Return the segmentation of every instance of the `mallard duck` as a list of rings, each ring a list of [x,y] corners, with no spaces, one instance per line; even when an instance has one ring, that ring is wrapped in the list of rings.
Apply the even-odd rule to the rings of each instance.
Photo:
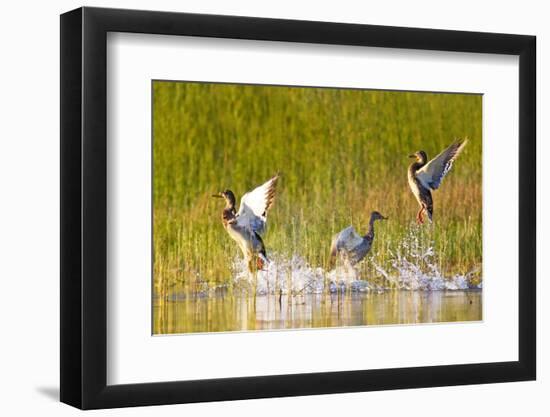
[[[408,167],[408,179],[409,185],[420,206],[416,219],[419,224],[424,224],[423,213],[425,210],[431,223],[433,218],[433,201],[431,191],[438,189],[443,179],[450,170],[454,161],[463,149],[467,143],[467,138],[463,141],[458,141],[452,144],[434,158],[428,162],[428,158],[426,152],[422,150],[416,152],[408,157],[417,159]]]
[[[248,269],[252,272],[264,269],[264,266],[269,263],[266,253],[265,246],[261,236],[265,231],[268,211],[272,205],[274,200],[276,185],[279,178],[278,174],[266,182],[241,197],[239,212],[235,210],[236,200],[234,193],[228,189],[212,196],[225,199],[225,207],[222,212],[222,222],[225,229],[231,238],[237,243],[243,254],[248,265]]]
[[[373,211],[370,216],[369,227],[367,234],[363,236],[359,235],[353,226],[349,226],[333,236],[330,254],[330,263],[332,267],[335,264],[337,257],[340,256],[352,266],[360,262],[367,254],[371,249],[375,234],[374,231],[374,222],[377,220],[386,220],[388,217],[385,217],[377,211]]]

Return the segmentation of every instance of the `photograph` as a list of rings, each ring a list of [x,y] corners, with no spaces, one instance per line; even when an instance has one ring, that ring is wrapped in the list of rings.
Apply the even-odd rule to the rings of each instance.
[[[383,90],[152,80],[153,205],[153,322],[153,335],[170,334],[271,330],[482,321],[482,94]]]

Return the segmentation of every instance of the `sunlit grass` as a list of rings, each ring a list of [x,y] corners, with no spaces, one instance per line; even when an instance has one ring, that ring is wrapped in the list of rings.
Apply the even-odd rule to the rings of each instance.
[[[154,187],[154,289],[165,291],[175,284],[193,292],[204,283],[217,284],[230,282],[232,260],[241,254],[220,223],[222,203],[210,195],[230,187],[238,197],[278,172],[282,173],[275,203],[269,214],[268,231],[264,239],[268,252],[286,256],[298,253],[313,266],[327,266],[331,235],[352,223],[361,233],[366,233],[370,211],[377,210],[389,218],[388,222],[378,222],[371,259],[381,266],[386,264],[414,221],[418,206],[407,185],[406,170],[410,161],[406,156],[422,148],[431,158],[456,138],[468,137],[470,141],[439,190],[434,193],[434,226],[424,226],[421,238],[426,242],[433,241],[440,269],[448,274],[464,273],[480,267],[482,260],[481,136],[482,132],[481,95],[472,95],[211,84],[163,82],[157,81],[153,85]],[[375,278],[376,272],[368,260],[361,267]]]

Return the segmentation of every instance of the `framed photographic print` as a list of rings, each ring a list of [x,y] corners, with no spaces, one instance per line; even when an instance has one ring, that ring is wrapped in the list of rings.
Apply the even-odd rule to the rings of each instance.
[[[535,257],[535,37],[526,36],[228,16],[90,8],[82,8],[61,15],[61,401],[85,409],[531,380],[536,376]]]

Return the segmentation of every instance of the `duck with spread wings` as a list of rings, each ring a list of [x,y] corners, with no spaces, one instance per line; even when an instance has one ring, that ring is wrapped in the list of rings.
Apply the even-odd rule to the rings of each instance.
[[[428,158],[426,152],[422,150],[416,152],[408,157],[417,159],[408,167],[408,181],[411,190],[418,202],[420,209],[417,215],[416,219],[419,224],[424,224],[423,213],[426,212],[431,223],[433,216],[433,201],[431,191],[438,189],[442,181],[451,169],[454,161],[464,148],[467,143],[467,139],[461,141],[457,141],[449,146],[433,159],[428,162]]]
[[[237,244],[241,250],[247,263],[250,272],[261,270],[269,263],[266,253],[265,246],[261,236],[265,233],[267,218],[267,213],[273,204],[279,173],[263,184],[242,196],[240,203],[239,211],[236,211],[236,199],[234,193],[228,189],[212,196],[225,199],[225,206],[222,212],[222,222],[225,229],[229,235]]]

